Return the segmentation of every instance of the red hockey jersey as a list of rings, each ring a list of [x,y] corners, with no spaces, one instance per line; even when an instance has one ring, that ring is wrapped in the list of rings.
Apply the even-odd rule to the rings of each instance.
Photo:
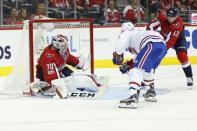
[[[72,66],[76,66],[79,62],[78,58],[72,55],[71,55],[69,51],[66,51],[64,56],[60,55],[59,52],[51,49],[51,45],[49,45],[49,46],[45,48],[40,57],[38,61],[38,67],[41,67],[43,73],[44,81],[48,81],[46,82],[51,83],[52,80],[57,79],[57,75],[55,65],[60,73],[63,68],[64,68],[65,64],[71,65]]]
[[[147,26],[147,30],[155,30],[159,27],[161,27],[161,33],[164,37],[166,40],[166,46],[168,49],[174,45],[179,37],[180,37],[181,33],[183,33],[184,29],[184,27],[182,19],[178,16],[176,20],[172,23],[170,24],[167,20],[166,16],[166,12],[163,10],[162,10],[157,17],[157,18],[150,22]]]

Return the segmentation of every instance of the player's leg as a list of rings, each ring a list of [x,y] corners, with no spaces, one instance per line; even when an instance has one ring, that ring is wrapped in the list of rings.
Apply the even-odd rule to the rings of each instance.
[[[36,80],[30,84],[30,88],[32,92],[32,95],[52,95],[54,94],[54,90],[50,84],[51,79],[55,79],[56,77],[55,75],[54,78],[50,75],[49,77],[47,72],[46,74],[46,70],[43,70],[41,66],[37,65],[36,68],[36,76],[37,80]]]
[[[130,97],[126,99],[121,100],[120,103],[119,107],[122,108],[129,108],[136,109],[138,105],[139,97],[141,83],[143,79],[143,77],[142,70],[136,67],[135,67],[128,72],[130,79],[129,84],[129,88],[130,86],[129,91]]]
[[[132,95],[128,98],[120,101],[120,103],[119,107],[124,108],[137,108],[138,103],[139,99],[139,96],[141,83],[143,80],[143,71],[145,66],[150,73],[151,68],[149,63],[149,61],[147,65],[147,58],[151,52],[152,50],[152,46],[150,43],[143,48],[137,56],[134,62],[133,69],[129,70],[128,75],[129,73],[129,94]]]
[[[146,72],[146,69],[143,73],[144,78],[144,82],[146,87],[145,89],[147,90],[145,94],[144,92],[144,96],[143,94],[145,100],[148,101],[153,102],[157,102],[155,89],[154,88],[154,77],[153,77],[155,70],[159,65],[162,59],[163,59],[167,52],[166,48],[163,43],[159,43],[155,42],[156,43],[151,43],[153,44],[153,48],[151,53],[148,57],[147,60],[147,64],[151,65],[152,66],[148,68],[152,68],[151,72]]]
[[[153,73],[154,71],[158,66],[163,58],[166,54],[167,53],[166,48],[164,44],[165,43],[159,43],[155,42],[155,43],[148,44],[148,48],[149,46],[151,49],[150,53],[146,55],[146,52],[145,54],[146,58],[143,58],[143,59],[139,61],[139,63],[134,64],[134,66],[138,66],[139,68],[143,69],[143,73],[144,83],[145,89],[146,91],[143,96],[144,96],[144,99],[148,101],[155,102],[157,101],[156,97],[156,93],[154,87],[154,80]]]
[[[52,87],[51,81],[54,80],[58,78],[58,75],[55,69],[55,66],[52,64],[50,69],[48,68],[43,68],[39,67],[39,68],[37,67],[36,73],[36,77],[40,80],[38,81],[32,82],[30,85],[31,91],[32,89],[32,94],[37,95],[45,95],[49,96],[48,95],[52,96],[55,95],[55,92],[58,91],[56,87],[55,89],[53,85]],[[45,65],[44,67],[46,67]],[[53,65],[54,67],[52,67]]]
[[[156,96],[156,92],[154,88],[154,78],[153,71],[155,70],[153,70],[149,73],[148,73],[144,71],[143,70],[143,74],[144,82],[143,89],[145,92],[143,94],[144,99],[147,101],[153,102],[157,102]]]
[[[193,77],[192,68],[188,58],[186,44],[186,42],[184,38],[180,38],[177,42],[174,47],[175,48],[177,57],[182,66],[182,68],[187,79],[187,85],[190,87],[194,86],[193,85]]]

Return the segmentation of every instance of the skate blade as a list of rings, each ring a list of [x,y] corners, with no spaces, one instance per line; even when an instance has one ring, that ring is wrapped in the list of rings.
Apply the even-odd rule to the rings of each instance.
[[[153,102],[157,102],[157,99],[154,97],[150,97],[148,98],[144,98],[145,101]]]
[[[130,104],[120,103],[119,108],[126,108],[133,109],[137,109],[138,105],[139,104],[134,103]]]
[[[187,89],[192,90],[193,89],[193,85],[187,87],[189,88]]]

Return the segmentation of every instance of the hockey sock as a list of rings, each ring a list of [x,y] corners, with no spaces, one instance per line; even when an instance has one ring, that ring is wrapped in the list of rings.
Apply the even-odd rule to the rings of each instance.
[[[192,70],[190,62],[189,64],[187,53],[184,51],[177,51],[177,56],[179,60],[182,65],[182,67],[186,77],[192,77]]]
[[[183,66],[183,70],[185,74],[186,77],[192,77],[193,76],[192,71],[191,65],[190,65],[186,67]]]

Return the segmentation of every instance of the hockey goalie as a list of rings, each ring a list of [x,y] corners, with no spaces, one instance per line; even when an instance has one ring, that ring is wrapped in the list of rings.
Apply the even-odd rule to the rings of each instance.
[[[82,73],[74,73],[73,70],[65,65],[69,65],[77,69],[84,71],[88,69],[89,67],[89,57],[80,56],[78,57],[74,56],[70,53],[68,40],[66,36],[60,34],[58,35],[53,37],[51,43],[46,47],[45,48],[41,54],[40,57],[37,62],[36,69],[36,78],[40,80],[30,84],[30,87],[34,95],[40,94],[51,95],[61,98],[67,98],[69,92],[85,91],[92,92],[98,92],[99,88],[103,86],[103,84],[102,83],[98,83],[98,79],[94,76]]]

